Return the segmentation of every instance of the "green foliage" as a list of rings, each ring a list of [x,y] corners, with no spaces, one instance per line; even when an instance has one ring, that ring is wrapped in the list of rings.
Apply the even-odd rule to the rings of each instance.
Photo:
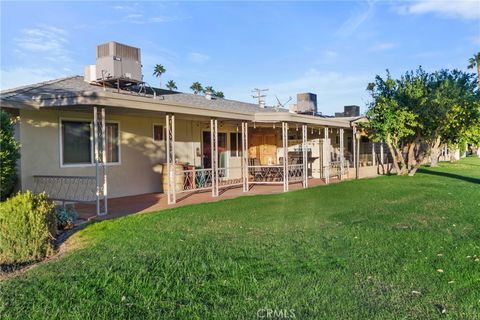
[[[195,82],[191,85],[190,89],[195,93],[193,94],[199,94],[197,93],[203,92],[203,88],[201,84],[202,83],[196,82]]]
[[[423,161],[424,157],[432,154],[437,158],[441,144],[456,144],[465,137],[474,135],[480,123],[480,112],[478,95],[475,91],[475,82],[474,75],[457,70],[442,70],[429,74],[420,67],[416,70],[407,72],[398,79],[394,80],[388,71],[385,79],[377,75],[374,83],[369,84],[367,90],[371,91],[372,101],[367,112],[368,122],[363,125],[372,140],[376,141],[384,140],[393,154],[395,168],[399,174],[414,174]]]
[[[74,226],[74,221],[79,217],[73,207],[60,207],[56,209],[56,215],[57,225],[58,229],[63,230],[70,229]]]
[[[162,74],[166,72],[166,70],[163,65],[159,64],[157,64],[154,66],[154,70],[153,75],[157,77],[161,77]]]
[[[173,80],[169,80],[166,85],[167,88],[172,91],[178,89],[176,84]]]
[[[214,94],[215,97],[220,98],[225,98],[224,93],[221,91],[216,91]]]
[[[45,194],[34,195],[30,192],[20,193],[8,199],[4,202],[0,203],[0,264],[12,264],[40,260],[53,252],[52,238],[56,235],[56,222],[54,206],[53,202],[47,200]]]
[[[72,236],[66,244],[71,251],[54,260],[27,271],[24,275],[0,282],[0,313],[6,319],[42,319],[47,316],[57,319],[256,319],[259,308],[295,309],[295,319],[477,319],[480,312],[478,281],[480,277],[480,221],[478,201],[480,197],[480,159],[471,157],[454,164],[441,162],[439,169],[424,168],[413,178],[393,176],[350,181],[273,195],[253,196],[188,206],[94,223]]]
[[[14,124],[9,113],[1,109],[0,110],[0,199],[3,200],[7,198],[11,193],[15,184],[17,175],[16,170],[16,165],[17,161],[20,157],[20,153],[19,151],[20,147],[14,137]]]

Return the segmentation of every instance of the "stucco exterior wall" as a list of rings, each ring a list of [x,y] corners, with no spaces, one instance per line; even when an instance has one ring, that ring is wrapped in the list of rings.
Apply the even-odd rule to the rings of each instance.
[[[116,197],[157,192],[162,192],[162,164],[166,161],[165,156],[166,145],[165,141],[153,141],[153,124],[165,125],[165,117],[137,117],[106,114],[106,121],[119,122],[120,140],[120,163],[108,165],[108,187],[109,197]],[[92,120],[93,115],[89,113],[71,112],[56,110],[20,110],[20,141],[22,145],[20,170],[22,190],[33,189],[33,175],[95,176],[95,165],[85,165],[73,167],[62,167],[60,161],[60,119]],[[202,164],[201,154],[202,150],[202,131],[209,131],[209,123],[190,120],[177,119],[175,124],[176,128],[176,139],[175,148],[177,161],[184,162],[197,166]],[[227,158],[230,167],[241,166],[241,157],[231,157],[229,152]],[[226,124],[219,128],[219,132],[236,132],[236,128]],[[230,135],[227,133],[227,149],[230,149]]]

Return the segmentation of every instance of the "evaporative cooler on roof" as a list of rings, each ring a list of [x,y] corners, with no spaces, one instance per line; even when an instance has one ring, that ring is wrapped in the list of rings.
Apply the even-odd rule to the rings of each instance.
[[[96,52],[96,76],[97,80],[107,80],[122,79],[142,82],[141,65],[141,59],[140,50],[141,49],[115,42],[109,42],[107,43],[98,45]]]

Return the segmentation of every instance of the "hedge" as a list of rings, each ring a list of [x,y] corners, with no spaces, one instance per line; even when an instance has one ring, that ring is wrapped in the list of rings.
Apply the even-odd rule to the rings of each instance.
[[[40,260],[53,253],[53,240],[56,235],[56,220],[55,207],[52,201],[47,200],[45,194],[34,195],[30,192],[20,193],[8,199],[4,202],[0,203],[0,263],[2,266],[36,261]]]

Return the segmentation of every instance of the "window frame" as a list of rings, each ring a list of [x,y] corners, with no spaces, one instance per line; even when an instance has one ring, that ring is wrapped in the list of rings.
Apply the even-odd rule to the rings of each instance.
[[[165,136],[166,138],[166,126],[162,123],[152,123],[152,141],[155,142],[164,142],[166,141]],[[160,140],[156,140],[155,137],[155,126],[161,126],[162,128],[162,139]]]
[[[242,144],[242,133],[237,131],[232,131],[228,134],[230,134],[229,138],[230,140],[230,157],[235,158],[241,158],[242,156],[243,151]],[[232,134],[235,135],[236,141],[236,149],[234,150],[232,147]],[[235,152],[235,155],[233,155],[234,153]]]
[[[94,159],[95,155],[93,135],[94,135],[93,120],[85,118],[80,118],[60,117],[58,125],[59,133],[59,154],[60,168],[81,168],[94,167],[95,165]],[[65,164],[63,157],[63,134],[62,129],[64,121],[69,122],[88,122],[90,126],[90,139],[91,163],[71,163]],[[106,165],[109,166],[122,165],[121,158],[121,125],[119,121],[109,120],[105,122],[106,124],[111,123],[117,124],[118,128],[118,162],[107,162]]]

